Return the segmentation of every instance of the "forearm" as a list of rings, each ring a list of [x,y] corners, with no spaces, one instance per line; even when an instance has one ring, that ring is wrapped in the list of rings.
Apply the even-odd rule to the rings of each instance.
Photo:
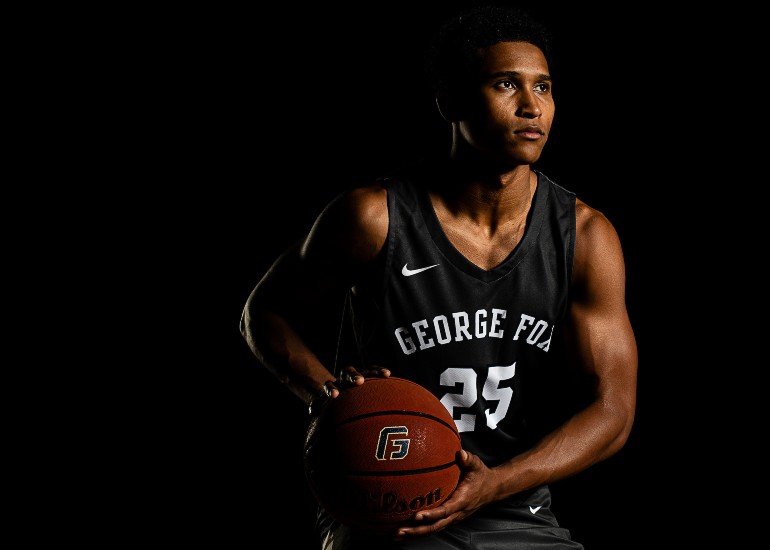
[[[263,309],[254,309],[246,308],[241,320],[241,333],[252,351],[260,362],[266,367],[294,394],[308,404],[322,393],[326,382],[335,380],[334,375],[327,369],[319,358],[294,329],[281,316]]]
[[[626,442],[633,422],[633,409],[626,406],[611,406],[598,399],[545,437],[531,449],[494,468],[500,479],[499,489],[501,498],[541,485],[558,481],[578,473],[618,452]]]

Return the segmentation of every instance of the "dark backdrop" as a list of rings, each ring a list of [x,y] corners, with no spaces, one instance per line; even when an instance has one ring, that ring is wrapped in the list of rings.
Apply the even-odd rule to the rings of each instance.
[[[146,496],[147,520],[169,541],[184,539],[266,547],[264,539],[298,548],[310,548],[315,505],[304,481],[301,452],[306,418],[304,407],[258,364],[237,331],[240,313],[248,294],[279,252],[305,233],[324,204],[341,190],[448,144],[448,132],[421,77],[420,52],[436,23],[455,8],[474,2],[392,2],[348,5],[315,2],[309,7],[286,3],[263,8],[205,8],[164,14],[153,24],[152,43],[136,37],[149,59],[137,88],[152,106],[153,121],[142,137],[145,156],[161,161],[152,171],[154,201],[164,201],[160,265],[172,265],[159,289],[170,312],[162,318],[168,354],[155,359],[159,370],[173,374],[158,384],[159,409],[143,455],[153,491]],[[659,116],[661,96],[649,91],[669,85],[668,74],[681,70],[668,62],[680,47],[671,21],[643,8],[598,10],[574,2],[563,8],[529,3],[557,34],[556,116],[552,135],[539,166],[554,180],[605,213],[615,225],[624,244],[628,276],[628,307],[638,340],[640,363],[637,421],[628,444],[618,455],[574,478],[554,485],[554,508],[563,523],[589,550],[656,547],[662,515],[677,513],[669,492],[691,482],[684,455],[695,410],[682,402],[684,353],[677,342],[671,307],[687,309],[688,263],[698,252],[684,245],[693,229],[673,218],[682,201],[676,183],[686,176],[684,169],[662,168],[660,161],[680,156],[684,123]],[[668,187],[665,201],[649,201],[650,188]],[[660,269],[663,254],[669,267]]]

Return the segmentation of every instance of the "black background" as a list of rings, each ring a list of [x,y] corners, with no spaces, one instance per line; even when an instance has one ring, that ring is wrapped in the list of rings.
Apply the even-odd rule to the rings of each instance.
[[[303,478],[302,453],[306,408],[257,363],[238,332],[239,315],[250,291],[280,251],[303,235],[326,202],[345,188],[448,145],[450,136],[421,77],[421,50],[436,24],[453,10],[475,2],[393,2],[348,5],[315,3],[309,7],[289,3],[249,9],[202,8],[152,16],[136,29],[127,48],[142,51],[140,62],[127,50],[132,76],[124,83],[137,102],[127,107],[126,124],[140,135],[130,148],[135,157],[133,194],[141,195],[147,224],[153,223],[154,312],[147,315],[164,353],[154,353],[145,383],[150,389],[152,416],[135,458],[136,492],[142,493],[142,524],[156,529],[157,538],[243,546],[313,548],[314,503]],[[557,37],[554,128],[538,168],[608,216],[619,232],[626,256],[628,308],[638,341],[640,365],[637,420],[628,444],[618,455],[573,478],[554,485],[554,509],[562,524],[590,550],[657,547],[663,524],[692,515],[693,502],[683,503],[677,495],[698,485],[688,454],[700,443],[697,371],[703,367],[705,352],[693,352],[687,329],[704,310],[691,294],[692,265],[703,253],[693,241],[701,229],[682,209],[698,210],[693,155],[684,145],[697,137],[697,108],[671,93],[689,77],[680,60],[690,51],[680,37],[681,22],[639,5],[602,10],[574,3],[558,7],[531,4],[530,9],[553,29]],[[670,543],[685,534],[676,530],[666,536]]]

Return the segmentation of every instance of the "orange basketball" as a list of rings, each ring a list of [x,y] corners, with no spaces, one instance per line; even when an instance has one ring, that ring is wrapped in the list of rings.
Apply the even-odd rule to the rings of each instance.
[[[404,378],[369,378],[363,385],[343,390],[337,398],[329,400],[308,430],[304,452],[305,474],[317,501],[337,520],[350,526],[374,532],[388,532],[406,521],[416,512],[436,507],[449,497],[458,483],[460,472],[456,454],[461,448],[460,437],[451,415],[436,397],[423,387]]]

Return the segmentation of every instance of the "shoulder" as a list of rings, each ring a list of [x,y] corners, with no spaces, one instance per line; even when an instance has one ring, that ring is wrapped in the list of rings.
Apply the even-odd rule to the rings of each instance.
[[[366,238],[384,241],[388,228],[388,216],[387,191],[382,182],[377,181],[355,186],[350,188],[340,195],[332,205],[334,219],[343,224],[339,229],[351,237],[362,236]]]
[[[581,200],[577,198],[575,202],[576,216],[575,261],[575,275],[578,282],[582,278],[589,277],[593,272],[616,273],[623,271],[623,256],[621,244],[616,229],[604,213],[590,206]]]
[[[575,199],[576,221],[576,231],[578,236],[586,241],[586,244],[590,244],[607,239],[613,240],[617,239],[617,234],[614,227],[608,218],[600,211],[588,205],[580,199]]]
[[[351,186],[332,200],[318,217],[305,242],[304,249],[314,248],[315,242],[323,245],[324,254],[348,260],[354,265],[366,264],[377,258],[387,239],[390,223],[389,194],[405,196],[409,194],[409,190],[423,180],[433,165],[429,160],[419,160],[372,180]]]
[[[350,220],[361,229],[368,230],[375,230],[384,223],[386,230],[388,213],[387,198],[387,190],[383,182],[378,181],[356,186],[349,189],[340,197],[340,207]]]
[[[375,258],[384,244],[388,230],[387,191],[381,183],[373,182],[351,187],[341,193],[330,202],[317,218],[304,243],[303,250],[307,255],[314,249],[323,250],[325,254],[348,257],[354,264],[367,263]]]

